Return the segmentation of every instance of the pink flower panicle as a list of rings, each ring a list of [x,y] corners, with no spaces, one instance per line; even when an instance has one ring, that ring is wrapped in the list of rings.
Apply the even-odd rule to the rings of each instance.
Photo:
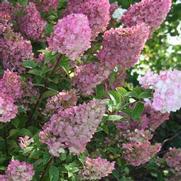
[[[16,100],[21,98],[22,96],[22,86],[21,79],[19,75],[17,75],[17,73],[9,71],[10,70],[6,70],[4,73],[3,77],[4,78],[0,79],[0,89],[2,93],[6,94]]]
[[[151,103],[152,107],[156,110],[161,112],[164,113],[169,112],[167,113],[174,112],[175,112],[181,108],[181,100],[180,102],[181,94],[181,90],[180,92],[181,86],[181,82],[180,84],[181,76],[181,71],[177,70],[169,70],[165,71],[162,71],[158,74],[155,75],[152,73],[154,76],[150,77],[146,74],[142,78],[141,77],[139,81],[142,86],[146,88],[148,87],[153,89],[154,90],[153,99]]]
[[[148,72],[142,77],[140,77],[138,78],[139,82],[142,86],[143,87],[146,89],[148,89],[152,87],[152,85],[153,85],[157,82],[158,76],[158,75],[153,72],[149,70],[150,71],[146,71]]]
[[[31,42],[24,39],[20,34],[9,31],[11,32],[6,32],[6,34],[4,34],[4,38],[0,38],[0,56],[3,63],[4,69],[8,69],[12,71],[16,71],[21,73],[25,70],[22,65],[22,62],[27,59],[31,59],[33,58],[32,47]]]
[[[12,160],[9,164],[6,171],[6,174],[8,178],[8,180],[13,181],[31,181],[34,175],[34,173],[33,166],[30,164],[25,162],[21,162],[17,160]]]
[[[34,2],[37,6],[38,9],[43,12],[47,12],[46,13],[52,10],[56,10],[58,7],[59,1],[57,0],[31,0],[31,2]]]
[[[3,181],[8,181],[8,179],[6,175],[0,175],[0,180]]]
[[[155,154],[159,152],[161,148],[161,144],[158,144],[152,145],[150,141],[148,140],[151,140],[153,136],[148,130],[144,131],[145,130],[135,130],[135,131],[128,133],[125,135],[124,135],[128,142],[123,144],[122,146],[123,150],[123,156],[124,158],[130,165],[137,166],[144,164],[150,160]]]
[[[124,69],[125,67],[127,68],[133,66],[138,61],[140,54],[149,35],[149,31],[148,27],[144,24],[140,24],[129,28],[118,28],[109,30],[104,33],[103,47],[98,54],[98,57],[101,62],[105,64],[105,66],[109,68],[109,69],[113,69],[116,65],[121,65]]]
[[[108,0],[85,0],[87,1],[79,0],[72,0],[68,2],[68,6],[66,10],[65,9],[65,14],[77,13],[81,13],[86,15],[88,17],[90,28],[91,26],[92,34],[92,38],[90,39],[94,40],[97,36],[100,33],[105,31],[109,23],[110,19],[110,5]]]
[[[111,174],[115,167],[115,162],[109,162],[108,160],[100,158],[101,157],[96,157],[98,158],[94,159],[87,157],[85,161],[84,167],[80,174],[83,179],[86,180],[99,180],[104,177],[109,176],[107,175]]]
[[[66,108],[73,106],[75,106],[77,102],[76,90],[75,92],[75,90],[71,90],[69,91],[64,91],[60,92],[56,95],[48,99],[47,102],[45,109],[45,112],[48,113],[53,113],[57,111],[58,110]]]
[[[163,123],[167,120],[169,120],[169,115],[171,114],[167,113],[161,113],[160,111],[156,111],[150,104],[145,103],[145,106],[144,111],[141,117],[140,123],[140,127],[142,127],[142,129],[148,129],[152,131],[154,131]]]
[[[179,149],[175,148],[170,148],[170,150],[164,155],[164,159],[166,160],[168,166],[173,169],[176,173],[180,173],[181,171],[181,149],[177,148]]]
[[[130,131],[128,130],[126,134],[123,134],[123,137],[124,135],[126,141],[131,142],[143,142],[148,141],[152,139],[153,135],[149,130],[141,130],[135,129],[134,131]]]
[[[7,29],[11,27],[11,23],[12,17],[13,8],[11,4],[6,2],[1,2],[0,5],[0,35],[4,33],[6,30]]]
[[[121,19],[124,25],[130,27],[130,26],[134,26],[138,24],[143,23],[147,24],[151,29],[152,32],[159,27],[166,17],[171,8],[172,0],[141,0],[143,1],[134,4],[129,8],[127,12],[123,15]]]
[[[87,143],[90,141],[98,126],[105,112],[105,101],[95,100],[93,100],[89,102],[90,103],[80,105],[65,109],[65,110],[60,109],[60,111],[52,116],[49,122],[44,125],[43,129],[40,133],[40,140],[44,143],[48,145],[49,151],[52,155],[58,157],[60,153],[62,148],[67,148],[72,152],[76,154],[80,154],[80,153],[85,151]]]
[[[0,122],[7,123],[5,122],[10,122],[10,120],[15,118],[17,113],[18,113],[18,109],[16,105],[14,103],[14,99],[11,97],[3,93],[0,93]]]
[[[64,54],[73,60],[77,59],[80,56],[90,47],[91,31],[88,20],[86,16],[82,14],[71,14],[59,20],[57,24],[54,28],[54,30],[51,36],[48,40],[49,48],[54,51],[58,51],[60,53]]]
[[[0,10],[0,35],[2,35],[7,29],[11,27],[11,23],[10,22],[11,18],[10,18],[9,14],[8,14],[4,12],[1,12]]]
[[[25,137],[19,137],[19,145],[21,148],[22,149],[26,149],[32,142],[33,144],[33,139],[28,136],[23,136]]]
[[[75,75],[73,81],[74,84],[83,95],[89,95],[93,93],[97,85],[98,85],[108,78],[110,73],[111,73],[110,70],[107,69],[103,66],[98,63],[88,63],[90,64],[85,64],[77,67],[75,71]]]
[[[114,2],[110,4],[110,15],[112,15],[117,8],[119,8],[118,2]]]
[[[5,12],[9,14],[10,15],[14,14],[13,13],[13,6],[8,2],[4,2],[6,1],[0,3],[0,12]]]
[[[24,34],[28,39],[39,40],[41,38],[45,28],[46,24],[46,22],[42,19],[38,10],[37,9],[35,4],[30,2],[28,6],[23,11],[23,15],[19,17],[18,18],[18,22],[19,28],[22,34]]]
[[[124,158],[130,165],[137,166],[144,164],[150,160],[154,155],[160,151],[161,147],[161,145],[160,144],[150,145],[152,144],[148,141],[144,142],[132,142],[124,144],[123,143],[123,147],[122,147],[124,151],[123,152],[123,156]]]

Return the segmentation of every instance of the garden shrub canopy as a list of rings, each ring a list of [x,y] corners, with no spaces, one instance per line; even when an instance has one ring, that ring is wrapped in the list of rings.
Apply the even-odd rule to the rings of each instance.
[[[181,0],[61,0],[0,0],[0,7],[0,156],[0,181],[79,181],[83,180],[126,181],[168,181],[181,180],[181,66]]]

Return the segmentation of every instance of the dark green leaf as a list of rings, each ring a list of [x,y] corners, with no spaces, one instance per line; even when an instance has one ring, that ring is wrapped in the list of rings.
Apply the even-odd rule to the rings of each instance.
[[[50,181],[59,181],[59,169],[56,167],[52,165],[49,169],[49,175]]]

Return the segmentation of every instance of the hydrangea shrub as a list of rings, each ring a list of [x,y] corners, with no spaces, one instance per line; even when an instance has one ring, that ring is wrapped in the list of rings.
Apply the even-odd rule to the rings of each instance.
[[[181,163],[181,150],[177,148],[165,148],[165,143],[169,141],[169,138],[163,141],[155,138],[159,129],[172,117],[172,113],[181,109],[181,70],[163,70],[158,73],[150,71],[137,79],[137,87],[127,79],[132,75],[128,73],[139,61],[142,52],[152,38],[154,31],[159,28],[166,18],[171,8],[172,0],[143,0],[132,5],[124,12],[123,16],[115,21],[113,13],[120,8],[118,3],[105,0],[70,0],[66,1],[50,0],[31,0],[27,1],[13,0],[0,2],[0,101],[0,181],[49,181],[112,180],[131,181],[140,179],[134,174],[134,170],[146,170],[148,178],[153,178],[159,169],[161,173],[156,178],[172,179],[180,177]],[[164,175],[166,168],[170,174]],[[155,171],[152,166],[159,168]]]

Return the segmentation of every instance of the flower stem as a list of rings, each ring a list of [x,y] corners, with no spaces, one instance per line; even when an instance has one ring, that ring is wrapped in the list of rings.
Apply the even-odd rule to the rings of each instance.
[[[51,157],[45,167],[41,175],[40,180],[41,181],[43,181],[49,167],[53,160],[53,157]]]
[[[34,117],[37,111],[42,98],[45,91],[47,90],[48,78],[47,78],[44,83],[44,87],[41,94],[39,96],[37,100],[31,115],[30,115],[29,119],[29,123],[32,123],[34,119]],[[47,77],[51,77],[56,71],[57,67],[59,64],[61,60],[62,56],[61,53],[57,58],[55,64]]]

